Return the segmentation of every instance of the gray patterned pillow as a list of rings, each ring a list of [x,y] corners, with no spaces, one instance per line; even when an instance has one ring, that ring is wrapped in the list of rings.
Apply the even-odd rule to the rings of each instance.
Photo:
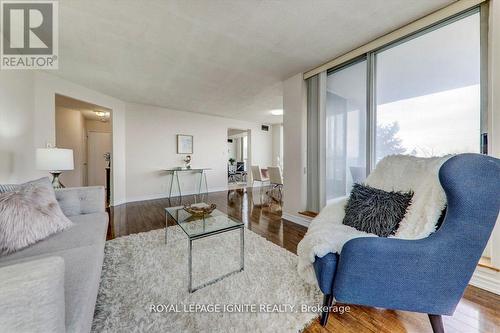
[[[1,193],[12,192],[18,190],[19,190],[24,186],[32,186],[45,185],[48,180],[49,180],[48,177],[44,177],[31,181],[27,182],[23,184],[0,184],[0,195]]]
[[[360,184],[354,184],[349,198],[345,207],[345,216],[342,224],[356,228],[358,230],[370,233],[375,234],[381,237],[387,237],[395,233],[404,217],[413,197],[413,192],[388,192],[368,186]]]
[[[73,225],[73,224],[63,213],[56,199],[54,191],[48,178],[38,180],[21,185],[13,191],[0,194],[0,254],[7,254],[19,250]]]
[[[0,184],[0,193],[4,193],[14,191],[18,188],[19,185],[11,184]]]

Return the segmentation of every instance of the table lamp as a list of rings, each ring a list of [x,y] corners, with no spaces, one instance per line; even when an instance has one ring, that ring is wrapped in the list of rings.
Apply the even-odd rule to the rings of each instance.
[[[74,169],[73,153],[73,149],[49,148],[40,148],[36,150],[36,164],[38,170],[45,170],[50,172],[53,176],[52,185],[55,188],[64,188],[65,186],[59,181],[59,177],[62,171],[70,170]]]

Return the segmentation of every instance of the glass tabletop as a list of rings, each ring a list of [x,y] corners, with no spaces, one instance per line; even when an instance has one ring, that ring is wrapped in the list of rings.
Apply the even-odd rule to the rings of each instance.
[[[226,214],[216,209],[211,214],[204,217],[195,217],[183,209],[183,205],[175,207],[165,208],[167,214],[175,220],[175,221],[189,237],[197,237],[232,229],[235,229],[243,226],[243,223],[230,217]]]

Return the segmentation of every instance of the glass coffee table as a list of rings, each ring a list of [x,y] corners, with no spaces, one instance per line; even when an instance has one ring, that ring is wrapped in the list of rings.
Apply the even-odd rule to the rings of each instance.
[[[188,290],[190,293],[219,281],[230,275],[240,272],[244,270],[244,224],[232,218],[216,209],[209,215],[204,217],[196,217],[185,211],[182,206],[165,208],[166,214],[165,243],[167,244],[168,237],[167,233],[168,217],[169,215],[181,228],[188,237],[188,246],[189,250],[188,259],[188,273],[189,277],[188,284]],[[192,241],[211,236],[225,232],[231,231],[240,229],[240,268],[194,288],[192,286]]]

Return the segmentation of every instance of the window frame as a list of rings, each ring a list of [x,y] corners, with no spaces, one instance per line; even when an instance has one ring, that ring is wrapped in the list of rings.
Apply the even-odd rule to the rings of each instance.
[[[368,176],[375,167],[376,161],[375,151],[376,147],[376,112],[377,108],[376,91],[376,60],[378,54],[392,48],[434,31],[472,15],[479,13],[480,17],[480,136],[478,139],[481,153],[487,154],[488,150],[488,144],[487,140],[488,130],[488,88],[487,84],[488,68],[488,7],[487,2],[473,7],[442,20],[438,21],[431,25],[377,48],[336,66],[331,68],[326,71],[327,76],[350,66],[366,60],[367,64],[366,86],[367,84],[366,131],[366,175]]]
[[[367,83],[366,91],[367,95],[366,104],[367,102],[366,109],[365,120],[366,126],[365,130],[367,131],[365,137],[365,163],[366,167],[365,172],[365,176],[368,176],[371,170],[367,167],[369,162],[368,157],[370,155],[370,151],[368,151],[372,148],[368,145],[370,141],[368,137],[369,133],[368,129],[370,125],[368,118],[369,110],[368,106],[369,100],[369,95],[370,69],[369,54],[363,54],[361,55],[341,64],[330,69],[326,71],[326,76],[325,78],[327,81],[329,76],[362,62],[366,62],[367,69],[366,76],[366,85]],[[323,205],[327,203],[326,196],[326,187],[321,190],[325,192],[324,196],[323,194],[324,200]],[[319,183],[324,184],[326,180],[326,175],[322,174],[323,180]],[[326,145],[322,148],[326,150]],[[324,138],[326,141],[326,132]],[[326,106],[326,100],[325,102],[325,108]]]

